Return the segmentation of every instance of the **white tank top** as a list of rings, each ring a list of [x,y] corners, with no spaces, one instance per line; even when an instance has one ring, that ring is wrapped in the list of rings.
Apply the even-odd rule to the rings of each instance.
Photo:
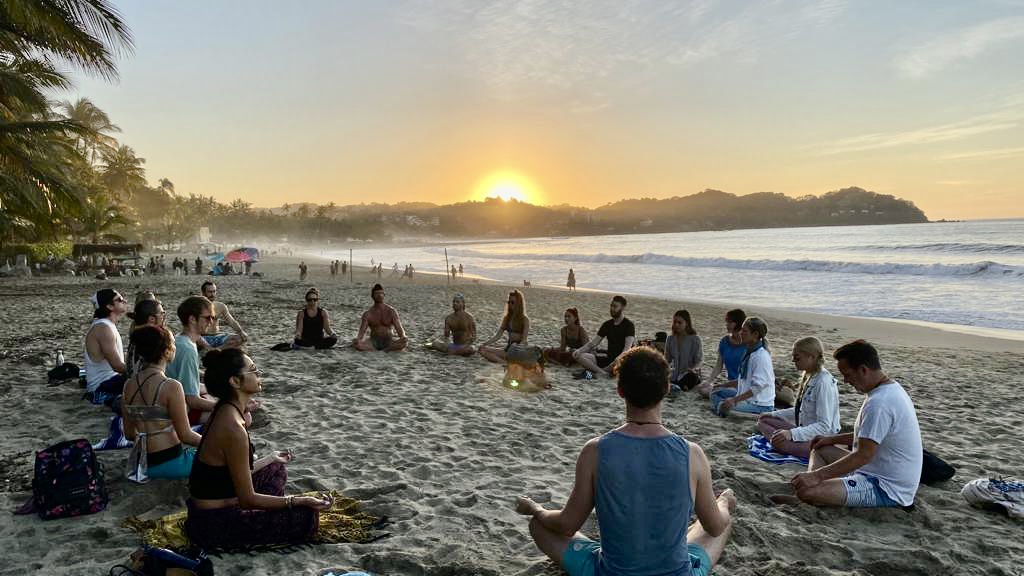
[[[108,361],[104,358],[99,361],[95,361],[90,357],[87,346],[83,345],[83,351],[86,373],[87,391],[94,392],[101,383],[119,374],[113,369]],[[121,336],[114,323],[107,318],[94,319],[87,334],[95,327],[100,324],[106,324],[113,332],[115,336],[116,352],[118,358],[123,365],[124,360],[123,345]]]

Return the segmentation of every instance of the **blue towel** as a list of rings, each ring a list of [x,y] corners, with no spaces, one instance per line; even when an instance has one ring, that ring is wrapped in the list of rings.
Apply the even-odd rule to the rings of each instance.
[[[747,442],[750,455],[763,461],[775,464],[797,464],[806,466],[809,460],[795,456],[776,452],[767,438],[760,434],[756,434],[747,438]]]
[[[96,451],[104,450],[121,449],[130,447],[134,444],[126,438],[123,429],[123,421],[120,415],[111,417],[108,433],[108,437],[98,442],[91,447]]]

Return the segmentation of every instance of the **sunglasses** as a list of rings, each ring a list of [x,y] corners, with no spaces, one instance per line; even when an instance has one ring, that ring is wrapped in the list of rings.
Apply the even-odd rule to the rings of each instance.
[[[305,298],[306,302],[317,302],[318,300],[318,298]]]
[[[114,304],[115,303],[126,303],[127,301],[126,299],[120,296],[118,296],[113,299]]]
[[[260,369],[254,366],[252,369],[247,371],[243,372],[243,376],[245,374],[254,374],[261,379],[264,374],[264,372]]]

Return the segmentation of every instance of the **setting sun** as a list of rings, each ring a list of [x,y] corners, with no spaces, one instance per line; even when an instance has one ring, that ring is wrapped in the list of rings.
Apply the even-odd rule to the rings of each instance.
[[[521,174],[513,171],[502,171],[493,173],[481,180],[476,187],[473,197],[477,200],[484,200],[490,198],[498,198],[505,201],[515,200],[521,202],[540,203],[540,194],[535,185],[527,178]]]

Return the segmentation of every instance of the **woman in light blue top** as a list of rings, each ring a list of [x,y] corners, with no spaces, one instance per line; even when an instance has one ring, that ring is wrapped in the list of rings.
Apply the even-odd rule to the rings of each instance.
[[[727,333],[720,340],[717,347],[718,355],[717,363],[707,379],[703,380],[697,390],[702,396],[707,397],[720,386],[715,386],[714,382],[724,369],[727,377],[727,382],[722,386],[727,387],[734,387],[739,374],[740,364],[747,349],[740,335],[742,325],[746,318],[745,312],[741,309],[732,309],[725,314],[725,322]]]

